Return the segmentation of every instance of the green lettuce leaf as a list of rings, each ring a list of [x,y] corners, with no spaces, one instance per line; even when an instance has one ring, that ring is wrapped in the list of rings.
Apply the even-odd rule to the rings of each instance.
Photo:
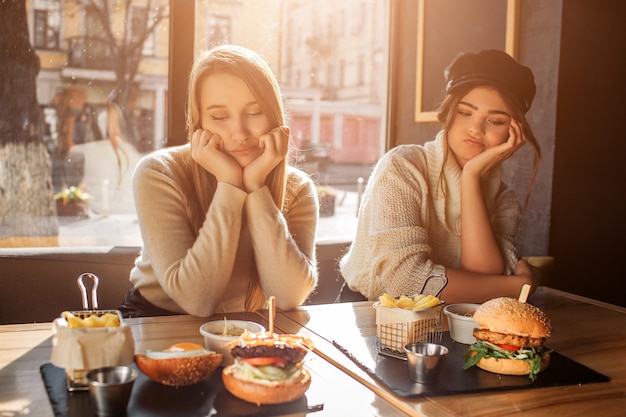
[[[238,370],[242,375],[249,379],[256,380],[281,381],[287,381],[300,371],[300,368],[291,364],[284,367],[278,367],[271,365],[253,366],[243,361],[238,361],[237,359],[236,364]]]
[[[543,348],[523,348],[516,351],[510,351],[499,347],[487,341],[478,340],[477,342],[469,346],[467,351],[464,355],[464,369],[466,370],[475,365],[482,358],[509,359],[522,360],[529,363],[530,367],[529,378],[534,381],[541,369],[541,357],[552,352],[552,350]]]

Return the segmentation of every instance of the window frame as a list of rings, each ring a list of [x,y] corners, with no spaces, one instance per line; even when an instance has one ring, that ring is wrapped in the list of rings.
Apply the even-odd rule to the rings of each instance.
[[[38,1],[33,1],[33,10],[32,14],[33,18],[33,37],[33,47],[36,49],[54,51],[60,50],[61,46],[60,42],[61,38],[62,23],[61,0],[45,0],[45,2]],[[59,24],[55,27],[50,24],[50,20],[54,18],[53,14],[57,14],[56,19]],[[43,23],[44,27],[39,29],[39,23]],[[54,36],[50,36],[50,29],[52,29]],[[47,5],[47,8],[40,8],[43,4]],[[43,40],[43,43],[39,43],[38,40]]]
[[[167,146],[183,145],[187,142],[186,122],[185,115],[188,78],[194,59],[194,27],[188,23],[195,20],[195,0],[170,0],[170,28],[168,92],[167,105],[170,110],[166,113],[168,118],[167,129]],[[174,112],[173,109],[182,109]]]
[[[133,4],[130,10],[130,17],[127,23],[128,26],[127,33],[132,43],[138,41],[137,28],[143,29],[145,22],[144,18],[150,20],[154,12],[146,9],[147,5]],[[155,32],[151,32],[143,43],[141,54],[144,57],[152,57],[156,55],[156,36]]]
[[[438,122],[437,116],[437,112],[432,109],[423,109],[423,103],[424,99],[423,94],[423,87],[425,83],[424,77],[426,72],[425,67],[425,40],[429,34],[426,27],[425,20],[426,6],[431,1],[423,0],[418,0],[417,13],[417,53],[416,72],[415,107],[415,122]],[[517,59],[517,48],[519,25],[519,14],[520,4],[519,0],[506,0],[505,13],[505,27],[503,43],[505,46],[505,51],[513,57]],[[441,2],[446,0],[435,0]]]

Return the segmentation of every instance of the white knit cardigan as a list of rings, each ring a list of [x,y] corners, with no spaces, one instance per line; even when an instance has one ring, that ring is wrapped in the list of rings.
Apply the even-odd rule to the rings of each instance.
[[[445,143],[443,131],[434,140],[423,145],[402,145],[392,149],[381,158],[372,172],[359,212],[359,221],[355,238],[351,246],[340,262],[341,273],[351,289],[359,292],[371,300],[376,300],[384,291],[394,297],[419,293],[436,265],[454,268],[460,268],[460,185],[461,169],[453,157],[449,156],[444,173],[444,181],[440,182]],[[502,166],[498,165],[491,170],[483,180],[483,191],[496,238],[505,256],[508,275],[513,271],[518,258],[515,237],[521,213],[518,195],[501,180]],[[443,194],[442,187],[447,188]]]

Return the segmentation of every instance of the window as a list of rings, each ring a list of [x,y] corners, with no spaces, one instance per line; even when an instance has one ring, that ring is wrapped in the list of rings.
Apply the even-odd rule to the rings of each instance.
[[[67,59],[42,60],[42,71],[38,80],[38,98],[45,112],[50,135],[48,140],[53,173],[52,183],[56,194],[71,186],[82,188],[92,197],[85,201],[86,210],[59,217],[58,246],[141,246],[141,241],[130,184],[135,163],[146,153],[175,143],[167,135],[176,119],[168,113],[174,88],[178,93],[187,89],[169,75],[170,27],[168,6],[180,12],[189,1],[154,0],[159,5],[146,12],[144,0],[131,0],[129,21],[125,21],[123,2],[27,0],[27,9],[36,28],[32,34],[34,43],[67,48],[61,51]],[[299,167],[309,173],[320,186],[329,187],[334,191],[334,202],[321,213],[318,239],[352,238],[356,228],[360,178],[366,180],[383,149],[385,125],[385,70],[387,49],[386,0],[321,0],[314,2],[290,0],[257,0],[253,1],[195,0],[195,54],[221,42],[240,44],[258,52],[266,58],[280,82],[294,144],[299,151],[293,155]],[[116,64],[124,55],[117,55],[125,27],[129,42],[144,39],[137,73],[120,74]],[[121,108],[126,127],[124,140],[116,145],[109,137],[111,110],[106,103],[113,99]],[[342,17],[356,12],[362,30],[354,31],[354,19],[346,29]],[[107,29],[96,14],[104,10],[108,13]],[[108,29],[116,37],[116,46],[105,36]],[[132,81],[121,84],[123,77]]]
[[[222,15],[216,14],[208,18],[206,30],[207,48],[213,45],[221,43],[227,43],[231,38],[232,28],[231,17],[227,15]]]
[[[146,28],[150,21],[152,20],[154,12],[150,10],[147,10],[145,6],[134,5],[131,9],[131,16],[129,24],[130,26],[128,31],[130,35],[130,39],[132,43],[142,43],[142,55],[147,56],[152,56],[155,52],[155,33],[151,32],[146,35]]]
[[[36,49],[43,49],[55,50],[60,47],[61,13],[61,7],[60,0],[37,0],[33,2],[34,11],[33,24],[33,44]]]

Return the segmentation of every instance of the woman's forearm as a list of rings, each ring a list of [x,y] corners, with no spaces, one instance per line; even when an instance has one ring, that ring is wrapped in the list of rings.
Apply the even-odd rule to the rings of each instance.
[[[317,269],[315,253],[315,233],[317,214],[317,205],[315,196],[309,189],[291,198],[299,203],[289,206],[289,219],[285,219],[272,200],[267,187],[249,195],[246,204],[248,223],[258,271],[261,284],[266,295],[275,295],[278,308],[291,309],[301,304],[315,287],[317,283]]]
[[[506,270],[503,255],[495,236],[483,195],[480,178],[467,175],[463,175],[461,185],[461,265],[463,269],[474,272],[500,274]]]
[[[515,275],[484,274],[471,272],[463,270],[446,268],[446,275],[448,279],[448,284],[444,289],[440,297],[448,304],[463,302],[480,303],[496,297],[510,297],[517,298],[524,284],[534,285],[530,270],[522,272],[517,270]]]

